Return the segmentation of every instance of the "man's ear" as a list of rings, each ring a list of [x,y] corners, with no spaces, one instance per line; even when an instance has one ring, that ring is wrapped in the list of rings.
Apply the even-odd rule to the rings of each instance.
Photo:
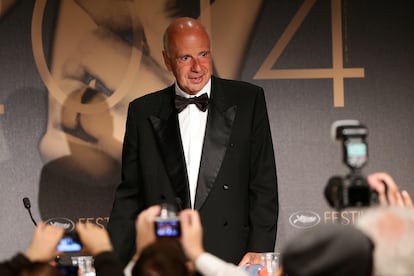
[[[172,71],[170,59],[168,56],[168,55],[165,51],[164,49],[162,52],[162,53],[165,65],[167,67],[168,71]]]

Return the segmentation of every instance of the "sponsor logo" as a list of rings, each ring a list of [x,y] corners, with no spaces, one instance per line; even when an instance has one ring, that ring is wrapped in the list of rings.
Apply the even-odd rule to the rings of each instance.
[[[289,220],[290,224],[296,228],[302,228],[300,229],[313,227],[320,223],[321,219],[319,215],[317,213],[310,211],[300,211],[293,213],[289,218]]]
[[[53,226],[65,228],[66,232],[70,232],[74,230],[75,228],[75,223],[71,220],[67,218],[62,217],[59,217],[55,218],[47,219],[45,223]]]

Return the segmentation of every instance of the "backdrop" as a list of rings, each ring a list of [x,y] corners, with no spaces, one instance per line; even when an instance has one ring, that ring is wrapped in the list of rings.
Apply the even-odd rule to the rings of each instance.
[[[70,228],[78,221],[90,221],[106,227],[115,189],[120,181],[120,160],[127,106],[132,99],[170,84],[174,81],[162,62],[162,32],[173,18],[184,15],[199,18],[211,33],[215,74],[221,77],[245,80],[264,87],[274,143],[279,186],[280,209],[276,250],[280,250],[286,240],[301,229],[321,224],[340,223],[347,225],[355,223],[362,211],[348,210],[340,214],[329,207],[323,195],[323,190],[330,176],[347,174],[348,170],[342,162],[341,143],[331,140],[330,129],[334,120],[357,119],[368,127],[369,161],[363,171],[365,175],[377,171],[388,171],[400,186],[414,194],[414,130],[414,59],[413,19],[408,1],[362,0],[213,0],[189,1],[57,0],[0,0],[0,205],[0,258],[4,259],[28,246],[34,227],[22,202],[23,197],[30,197],[34,219]]]

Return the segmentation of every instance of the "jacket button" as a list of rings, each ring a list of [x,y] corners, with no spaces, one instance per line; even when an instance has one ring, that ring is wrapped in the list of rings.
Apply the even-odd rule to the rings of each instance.
[[[226,184],[224,184],[223,187],[224,190],[228,190],[229,188],[230,187]]]

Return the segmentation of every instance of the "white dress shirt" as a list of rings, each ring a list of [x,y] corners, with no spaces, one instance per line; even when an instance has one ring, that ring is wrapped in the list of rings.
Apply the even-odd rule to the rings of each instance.
[[[194,208],[195,199],[198,177],[204,139],[206,125],[207,119],[208,109],[204,112],[200,111],[195,104],[189,104],[185,109],[178,114],[180,131],[182,142],[185,158],[189,184],[190,197],[191,207]],[[190,95],[181,90],[176,82],[175,87],[176,94],[188,98],[201,95],[207,93],[210,99],[211,83],[211,78],[208,83],[195,95]]]

